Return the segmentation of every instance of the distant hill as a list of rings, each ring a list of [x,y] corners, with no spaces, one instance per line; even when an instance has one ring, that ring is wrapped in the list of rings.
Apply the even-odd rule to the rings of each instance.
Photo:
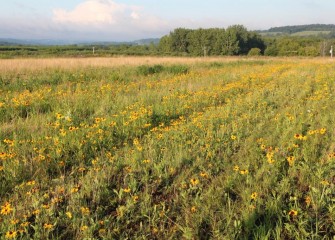
[[[335,25],[333,24],[311,24],[309,25],[299,25],[291,26],[273,27],[266,31],[271,32],[276,32],[289,33],[289,34],[306,31],[335,31]]]
[[[154,44],[158,44],[160,40],[160,38],[147,38],[149,39],[144,39],[138,40],[131,42],[131,43],[139,45],[147,45]]]
[[[274,27],[267,30],[258,31],[261,35],[266,36],[278,36],[282,35],[297,36],[317,36],[330,37],[334,35],[335,31],[335,25],[333,24],[310,24],[308,25],[298,25],[288,26]]]
[[[160,39],[158,38],[153,38],[143,39],[132,41],[117,42],[113,41],[83,41],[79,40],[75,41],[69,40],[64,40],[42,39],[16,39],[4,38],[0,38],[0,45],[43,45],[47,46],[58,45],[72,45],[76,44],[81,45],[119,45],[123,44],[132,45],[150,45],[151,43],[156,44],[158,44]]]

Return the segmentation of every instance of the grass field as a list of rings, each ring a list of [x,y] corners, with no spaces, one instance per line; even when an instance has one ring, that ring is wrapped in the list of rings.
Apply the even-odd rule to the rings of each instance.
[[[291,36],[304,37],[315,36],[322,35],[322,34],[326,35],[331,33],[331,31],[302,31],[293,33],[281,32],[265,32],[259,33],[263,36],[268,36],[285,35]]]
[[[332,32],[330,31],[303,31],[299,32],[291,34],[291,36],[314,36],[324,34],[326,35]]]
[[[334,113],[335,62],[323,59],[275,59],[209,58],[203,59],[173,58],[94,58],[90,59],[28,59],[0,60],[0,239],[333,239],[335,232],[335,146]]]

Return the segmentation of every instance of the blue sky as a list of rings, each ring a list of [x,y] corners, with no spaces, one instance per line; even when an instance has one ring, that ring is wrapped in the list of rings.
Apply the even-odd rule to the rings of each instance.
[[[234,24],[242,24],[251,30],[264,29],[277,26],[321,23],[334,24],[335,20],[333,12],[335,8],[335,0],[256,0],[251,1],[243,0],[137,0],[14,0],[0,0],[0,38],[49,39],[119,41],[155,37],[160,37],[178,27],[195,28],[221,27],[225,28]]]

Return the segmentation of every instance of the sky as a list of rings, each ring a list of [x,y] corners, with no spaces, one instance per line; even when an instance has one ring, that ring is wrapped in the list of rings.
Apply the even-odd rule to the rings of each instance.
[[[105,41],[129,41],[147,38],[158,38],[169,33],[174,29],[180,27],[196,29],[213,27],[226,28],[231,25],[240,24],[251,30],[263,30],[273,27],[280,26],[310,24],[318,23],[335,24],[334,12],[335,6],[335,0],[254,0],[250,1],[244,0],[112,0],[0,0],[0,38],[33,39],[43,39]]]

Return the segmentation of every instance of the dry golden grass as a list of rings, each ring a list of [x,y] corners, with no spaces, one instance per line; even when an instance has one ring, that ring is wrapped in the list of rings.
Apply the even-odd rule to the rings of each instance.
[[[25,59],[0,59],[0,71],[41,70],[55,68],[69,69],[73,69],[83,67],[111,67],[127,65],[132,66],[140,65],[145,64],[182,64],[189,64],[203,62],[218,62],[236,61],[241,59],[237,57],[224,57],[226,58],[219,57],[197,58],[175,57],[107,57],[105,58],[47,58],[35,59],[31,58]]]
[[[273,58],[267,57],[259,57],[255,58],[245,57],[205,57],[207,58],[199,57],[154,57],[146,56],[142,57],[138,56],[122,56],[118,57],[105,57],[83,58],[34,58],[0,59],[0,72],[18,72],[26,70],[30,71],[34,71],[60,68],[61,69],[74,69],[84,67],[103,67],[132,66],[136,66],[146,64],[150,65],[157,64],[191,64],[209,62],[228,62],[246,60],[273,60]],[[326,58],[299,58],[299,61],[314,62],[319,62],[319,63],[332,61],[332,59]],[[298,59],[290,57],[291,58],[276,58],[276,60],[280,59],[282,61],[294,61]]]

